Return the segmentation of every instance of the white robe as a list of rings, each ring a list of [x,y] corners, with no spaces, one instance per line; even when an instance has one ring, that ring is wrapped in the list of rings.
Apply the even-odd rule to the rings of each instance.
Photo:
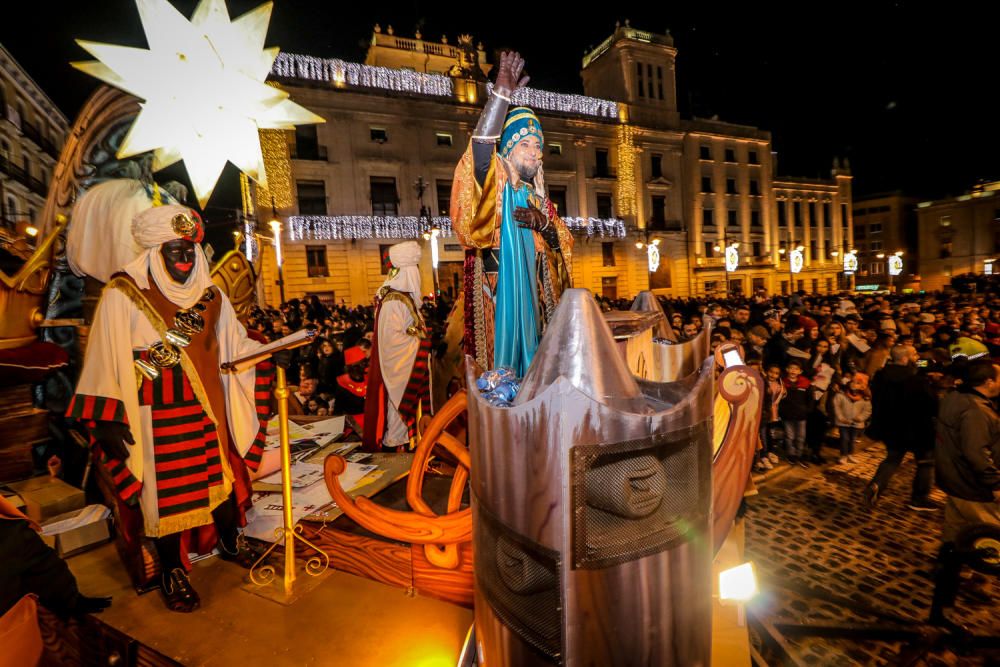
[[[392,447],[409,444],[408,428],[399,412],[398,407],[410,378],[420,345],[420,338],[406,333],[408,327],[421,325],[413,317],[408,307],[400,300],[388,300],[381,305],[377,324],[378,358],[383,384],[386,390],[387,402],[386,428],[383,439],[383,446]]]
[[[88,341],[84,365],[76,390],[78,394],[109,398],[122,402],[135,444],[127,445],[130,455],[126,463],[131,474],[141,483],[144,479],[150,482],[142,485],[140,502],[143,512],[147,536],[158,536],[159,526],[155,464],[152,454],[153,448],[151,406],[139,406],[138,384],[133,351],[146,349],[161,339],[146,315],[133,304],[130,298],[118,289],[106,288],[97,307]],[[226,397],[227,415],[214,415],[208,406],[206,411],[212,420],[227,419],[231,441],[241,456],[245,456],[256,437],[260,423],[255,406],[255,367],[239,373],[222,375],[222,384]],[[216,295],[223,300],[215,332],[222,362],[243,356],[258,348],[261,344],[249,339],[226,295]],[[217,369],[199,369],[202,373],[217,372]],[[224,484],[229,487],[233,479],[227,478]],[[229,474],[228,466],[222,468]]]

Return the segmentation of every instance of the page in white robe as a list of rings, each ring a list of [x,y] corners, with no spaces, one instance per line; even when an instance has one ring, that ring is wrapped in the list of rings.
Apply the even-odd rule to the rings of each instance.
[[[379,366],[388,398],[386,421],[386,429],[383,441],[383,446],[392,447],[408,444],[409,440],[407,427],[398,410],[399,405],[412,372],[420,344],[420,339],[406,333],[407,328],[416,324],[408,307],[400,300],[389,300],[382,304],[379,314],[377,339],[378,343]]]

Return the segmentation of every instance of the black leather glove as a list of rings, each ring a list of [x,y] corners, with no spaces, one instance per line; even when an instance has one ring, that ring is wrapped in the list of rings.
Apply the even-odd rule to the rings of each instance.
[[[291,364],[293,356],[293,350],[287,349],[285,350],[281,350],[272,354],[272,361],[278,366],[287,370]]]
[[[558,237],[555,227],[548,219],[545,213],[538,209],[533,207],[517,207],[513,213],[513,217],[518,223],[518,227],[527,228],[539,233],[551,249],[556,250],[560,249]]]
[[[128,426],[120,422],[106,421],[98,421],[92,432],[94,439],[108,457],[124,461],[128,458],[130,454],[126,443],[135,445],[135,441]]]

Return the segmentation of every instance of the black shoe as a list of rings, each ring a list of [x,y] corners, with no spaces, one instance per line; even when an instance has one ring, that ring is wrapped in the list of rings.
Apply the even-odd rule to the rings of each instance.
[[[239,566],[249,570],[257,561],[262,553],[252,547],[244,536],[240,535],[237,539],[235,548],[227,547],[223,540],[219,540],[217,544],[220,559],[238,564]]]
[[[908,508],[915,511],[925,512],[934,511],[940,509],[938,505],[927,499],[921,500],[913,500],[907,504]]]
[[[197,593],[192,587],[186,574],[182,568],[175,568],[171,571],[163,573],[161,577],[161,591],[165,598],[166,605],[169,610],[182,613],[190,613],[200,607],[200,599]]]
[[[863,494],[864,505],[870,509],[874,508],[879,498],[879,492],[878,485],[872,481],[865,487]]]
[[[806,469],[810,468],[810,462],[804,458],[800,458],[797,462],[798,466],[802,467],[802,468]]]
[[[796,465],[798,462],[798,457],[790,455],[789,455],[786,460],[789,465]]]

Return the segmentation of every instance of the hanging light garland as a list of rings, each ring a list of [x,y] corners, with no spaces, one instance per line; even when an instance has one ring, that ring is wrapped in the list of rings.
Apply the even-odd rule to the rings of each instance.
[[[275,60],[272,69],[272,75],[282,78],[324,82],[339,86],[345,85],[421,95],[451,97],[455,94],[454,80],[449,76],[416,72],[409,70],[381,67],[348,62],[338,59],[327,59],[298,54],[282,53]],[[512,98],[514,104],[529,106],[533,108],[570,114],[584,115],[615,119],[619,118],[619,104],[613,101],[580,95],[558,93],[530,88],[516,90]],[[492,84],[487,84],[487,89],[492,91]]]
[[[449,237],[453,235],[450,218],[444,217],[423,218],[419,216],[291,216],[288,220],[289,240],[311,240],[372,239],[376,238],[391,239],[416,239],[432,229],[437,228],[441,237]]]
[[[571,232],[579,234],[585,233],[588,237],[615,238],[620,239],[626,237],[626,228],[623,220],[615,218],[598,218],[564,217],[563,221]]]
[[[623,123],[618,126],[618,171],[617,188],[618,212],[622,215],[631,215],[635,213],[636,205],[635,160],[636,153],[633,130],[630,125]]]
[[[373,66],[347,62],[339,59],[324,59],[306,55],[282,53],[275,59],[271,73],[282,78],[327,82],[336,85],[347,85],[416,94],[449,97],[453,96],[453,79],[444,75],[420,73],[409,70]]]
[[[436,228],[440,237],[452,237],[453,233],[450,217],[444,216],[425,218],[415,216],[290,216],[287,221],[289,241],[314,240],[389,239],[417,239]],[[626,238],[625,223],[621,219],[579,218],[562,218],[571,232],[585,234],[589,237],[614,238]]]
[[[255,211],[249,183],[249,179],[247,175],[241,172],[240,177],[241,192],[242,208],[244,217],[248,217],[253,216]]]
[[[257,189],[258,208],[265,209],[271,209],[273,196],[273,206],[279,209],[289,208],[295,205],[292,188],[292,172],[288,144],[283,130],[269,130],[260,130],[259,135],[267,180],[267,187],[258,184]]]
[[[512,104],[528,106],[535,110],[539,109],[577,115],[584,115],[615,119],[619,119],[619,105],[614,101],[580,95],[558,93],[529,88],[521,88],[514,92],[511,98]],[[487,87],[488,92],[492,92],[493,84],[488,82]]]

